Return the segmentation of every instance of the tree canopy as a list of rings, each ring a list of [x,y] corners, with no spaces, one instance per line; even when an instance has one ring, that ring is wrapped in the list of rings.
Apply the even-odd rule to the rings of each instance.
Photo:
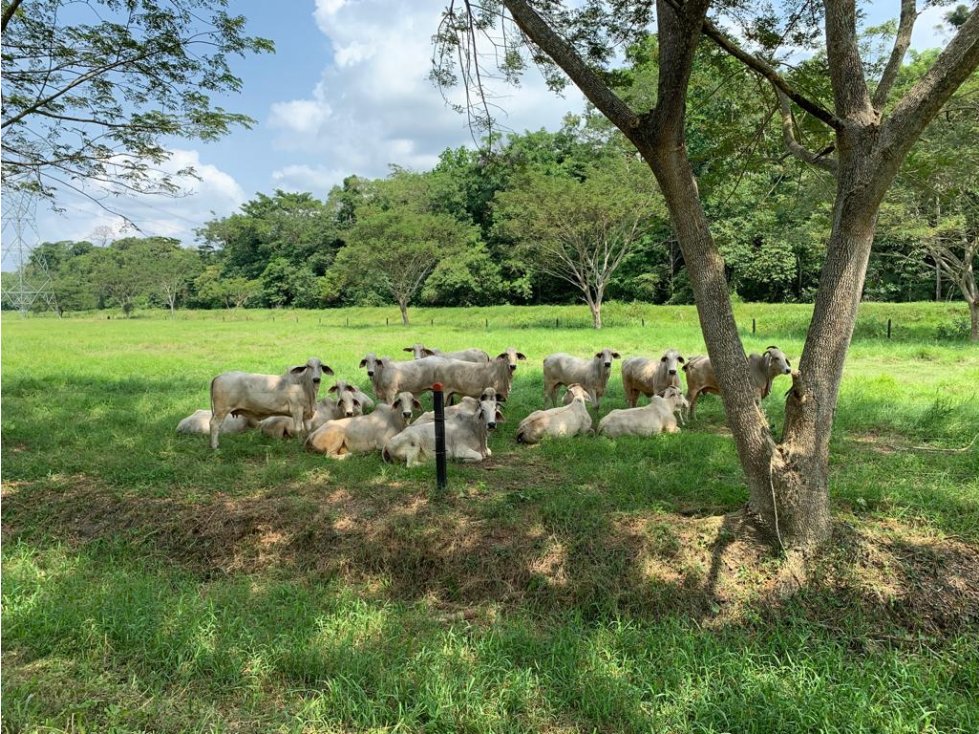
[[[213,105],[212,95],[240,91],[242,82],[231,70],[232,57],[275,50],[270,40],[245,34],[246,18],[227,13],[227,0],[93,0],[71,3],[60,0],[3,0],[2,149],[3,186],[26,189],[49,198],[61,187],[80,191],[92,197],[128,191],[174,194],[179,188],[179,176],[193,171],[166,172],[159,166],[171,157],[163,138],[172,137],[209,141],[225,135],[234,126],[250,126],[251,118]]]

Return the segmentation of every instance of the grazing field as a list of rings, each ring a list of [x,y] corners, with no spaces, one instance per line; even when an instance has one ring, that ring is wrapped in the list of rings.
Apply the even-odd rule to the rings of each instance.
[[[693,308],[610,305],[602,332],[587,330],[585,308],[414,309],[412,328],[401,328],[394,309],[307,312],[198,313],[134,318],[21,319],[5,314],[2,331],[3,731],[140,732],[394,732],[979,732],[979,440],[979,352],[975,345],[935,339],[944,325],[967,316],[959,304],[866,304],[861,313],[842,390],[832,448],[834,540],[801,592],[785,594],[777,557],[738,532],[736,512],[748,498],[717,397],[701,399],[697,420],[678,434],[645,439],[578,438],[523,448],[513,438],[518,420],[542,405],[541,357],[558,350],[586,356],[607,345],[627,356],[677,347],[687,356],[705,351]],[[484,465],[451,465],[449,492],[434,496],[434,469],[386,465],[375,454],[334,462],[255,432],[224,437],[214,453],[203,436],[176,436],[178,419],[208,404],[209,378],[228,368],[275,373],[315,355],[364,389],[370,384],[357,364],[367,350],[407,359],[401,348],[418,341],[444,349],[478,346],[495,355],[512,344],[526,355]],[[797,365],[809,307],[738,305],[746,346],[755,352],[777,343]],[[625,405],[617,362],[602,412]],[[784,377],[765,404],[772,423],[781,426]]]

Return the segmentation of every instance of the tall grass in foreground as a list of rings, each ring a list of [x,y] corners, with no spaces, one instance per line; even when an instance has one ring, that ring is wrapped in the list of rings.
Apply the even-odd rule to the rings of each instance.
[[[839,527],[829,559],[806,592],[784,601],[767,592],[779,560],[743,546],[720,516],[740,508],[747,495],[717,398],[702,400],[695,425],[656,440],[586,438],[527,449],[512,440],[519,419],[542,404],[540,359],[554,350],[587,355],[607,345],[629,355],[678,347],[687,355],[704,352],[694,310],[688,307],[651,308],[612,304],[603,331],[572,327],[577,308],[413,310],[413,327],[380,326],[386,310],[300,312],[192,313],[171,319],[3,319],[3,730],[8,731],[409,731],[970,732],[979,730],[979,581],[979,445],[961,449],[979,432],[979,349],[933,338],[955,309],[941,305],[866,305],[848,361],[831,452],[833,505]],[[526,354],[487,466],[452,466],[448,496],[433,498],[431,469],[388,466],[372,455],[336,463],[255,434],[226,437],[215,454],[203,437],[175,436],[176,421],[206,403],[209,378],[229,368],[273,373],[318,355],[346,379],[367,385],[357,363],[366,351],[406,358],[401,348],[417,341],[448,349],[479,345],[494,354],[513,344]],[[777,343],[796,364],[808,307],[737,306],[749,350]],[[777,430],[782,420],[780,380],[765,407]],[[602,412],[624,403],[617,367]],[[892,317],[892,341],[875,332]]]

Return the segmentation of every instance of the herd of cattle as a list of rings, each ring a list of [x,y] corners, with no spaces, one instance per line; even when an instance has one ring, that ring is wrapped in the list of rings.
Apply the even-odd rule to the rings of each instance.
[[[306,436],[306,448],[338,459],[353,453],[381,451],[386,461],[402,461],[413,467],[435,457],[434,414],[430,411],[411,421],[421,405],[416,397],[441,382],[446,397],[445,428],[447,456],[476,463],[491,455],[487,435],[503,418],[500,407],[509,396],[517,363],[527,358],[512,347],[493,358],[479,348],[447,353],[418,344],[404,349],[415,357],[410,361],[396,361],[369,353],[360,362],[371,382],[374,399],[353,385],[340,380],[328,389],[330,396],[317,401],[322,375],[334,375],[333,370],[315,357],[279,376],[226,371],[211,381],[211,410],[199,410],[179,423],[177,432],[209,434],[211,448],[218,448],[220,435],[256,428],[273,437]],[[598,433],[611,437],[676,432],[686,413],[692,418],[700,394],[721,392],[708,357],[700,356],[685,360],[677,350],[669,349],[658,359],[634,357],[622,361],[623,385],[629,408],[610,411],[598,424]],[[548,436],[571,436],[594,432],[588,402],[598,411],[610,377],[613,360],[621,357],[616,350],[604,349],[586,360],[560,352],[543,359],[544,396],[550,407],[531,413],[521,421],[516,433],[517,442],[533,444]],[[759,400],[769,394],[774,377],[791,374],[790,362],[779,348],[770,345],[763,353],[747,357],[752,383]],[[682,394],[679,371],[686,373],[687,393]],[[561,405],[557,405],[558,388],[567,388]],[[650,398],[647,406],[637,407],[640,395]]]

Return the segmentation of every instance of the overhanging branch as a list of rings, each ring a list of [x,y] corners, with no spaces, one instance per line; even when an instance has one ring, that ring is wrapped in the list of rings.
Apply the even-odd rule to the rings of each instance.
[[[709,20],[705,18],[702,32],[724,51],[740,61],[749,68],[769,81],[774,87],[804,110],[835,130],[841,130],[844,123],[831,112],[791,87],[785,79],[776,70],[763,60],[741,48],[729,38]]]

